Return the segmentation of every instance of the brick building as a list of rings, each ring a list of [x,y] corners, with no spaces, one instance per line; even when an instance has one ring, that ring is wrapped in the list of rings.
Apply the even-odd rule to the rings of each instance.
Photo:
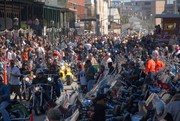
[[[68,0],[68,1],[67,5],[68,3],[67,7],[73,10],[74,10],[75,14],[77,15],[77,19],[84,18],[84,11],[85,9],[84,4],[84,0]]]

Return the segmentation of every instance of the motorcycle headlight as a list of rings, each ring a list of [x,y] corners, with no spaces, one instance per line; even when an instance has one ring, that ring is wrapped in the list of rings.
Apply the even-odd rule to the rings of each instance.
[[[29,78],[27,77],[26,76],[25,81],[29,82]]]
[[[47,80],[49,81],[52,81],[52,78],[50,77],[49,76]]]
[[[35,87],[35,91],[39,91],[41,89],[39,87]]]

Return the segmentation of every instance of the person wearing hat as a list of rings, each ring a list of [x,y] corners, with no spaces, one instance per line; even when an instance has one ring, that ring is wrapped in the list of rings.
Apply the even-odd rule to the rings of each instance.
[[[12,93],[14,92],[16,94],[14,99],[16,100],[17,98],[18,95],[20,100],[21,100],[20,85],[21,81],[20,83],[20,77],[21,75],[20,70],[16,65],[15,67],[15,63],[14,60],[10,60],[10,68],[7,69],[9,79],[8,77],[9,85],[11,94]]]
[[[4,120],[5,121],[10,121],[10,118],[8,112],[7,113],[6,108],[9,104],[10,100],[10,90],[8,86],[3,83],[3,79],[1,75],[0,78],[0,113],[1,113]]]

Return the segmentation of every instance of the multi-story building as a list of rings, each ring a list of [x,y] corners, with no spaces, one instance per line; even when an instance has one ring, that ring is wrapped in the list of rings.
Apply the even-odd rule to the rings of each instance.
[[[178,14],[180,14],[180,0],[176,0],[174,3],[174,12]]]
[[[95,31],[96,25],[96,21],[95,6],[95,1],[93,0],[85,0],[85,14],[84,12],[85,16],[84,14],[84,19],[81,19],[82,22],[83,20],[85,24],[84,25],[84,29],[90,31],[94,33],[96,33],[96,29]]]
[[[164,12],[165,10],[166,0],[155,0],[154,3],[154,9],[155,7],[154,11],[154,15],[159,14],[165,13]],[[155,25],[159,25],[157,24],[161,25],[161,18],[155,18]]]
[[[131,0],[131,2],[128,2],[124,3],[124,4],[121,9],[121,13],[122,11],[123,15],[126,15],[130,17],[133,16],[140,18],[142,20],[147,21],[145,20],[150,20],[153,25],[154,23],[154,8],[155,10],[154,5],[154,0]]]
[[[67,8],[73,11],[69,12],[67,18],[68,16],[68,19],[70,27],[75,27],[75,23],[77,23],[80,19],[84,18],[84,10],[85,12],[84,0],[68,0],[67,3]]]
[[[109,23],[108,19],[109,13],[109,8],[110,0],[96,0],[97,4],[96,9],[97,7],[97,15],[99,23],[97,28],[99,28],[100,33],[103,34],[108,34],[108,27]]]
[[[19,27],[25,26],[26,25],[24,24],[29,25],[33,24],[34,20],[37,18],[43,26],[50,26],[51,20],[53,20],[55,24],[55,26],[59,28],[64,26],[66,22],[66,13],[71,11],[70,9],[66,8],[66,0],[1,0],[0,3],[0,30],[8,29],[12,29],[13,27],[13,18],[17,17],[18,19]]]
[[[108,23],[109,10],[109,6],[110,0],[86,0],[85,3],[85,19],[84,19],[86,24],[85,25],[85,29],[87,29],[93,31],[94,33],[101,34],[107,34],[108,32],[108,27],[109,21]]]

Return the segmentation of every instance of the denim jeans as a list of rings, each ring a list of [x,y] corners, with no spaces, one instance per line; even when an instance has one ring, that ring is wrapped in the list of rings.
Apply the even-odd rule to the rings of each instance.
[[[89,80],[87,84],[87,88],[88,92],[92,90],[94,83],[95,85],[95,80]]]
[[[0,105],[0,113],[1,113],[4,120],[5,121],[11,121],[8,113],[6,110],[6,108],[9,104],[9,102],[5,101],[3,101]]]
[[[146,81],[147,84],[153,84],[155,80],[155,73],[153,72],[149,72],[148,77]]]

